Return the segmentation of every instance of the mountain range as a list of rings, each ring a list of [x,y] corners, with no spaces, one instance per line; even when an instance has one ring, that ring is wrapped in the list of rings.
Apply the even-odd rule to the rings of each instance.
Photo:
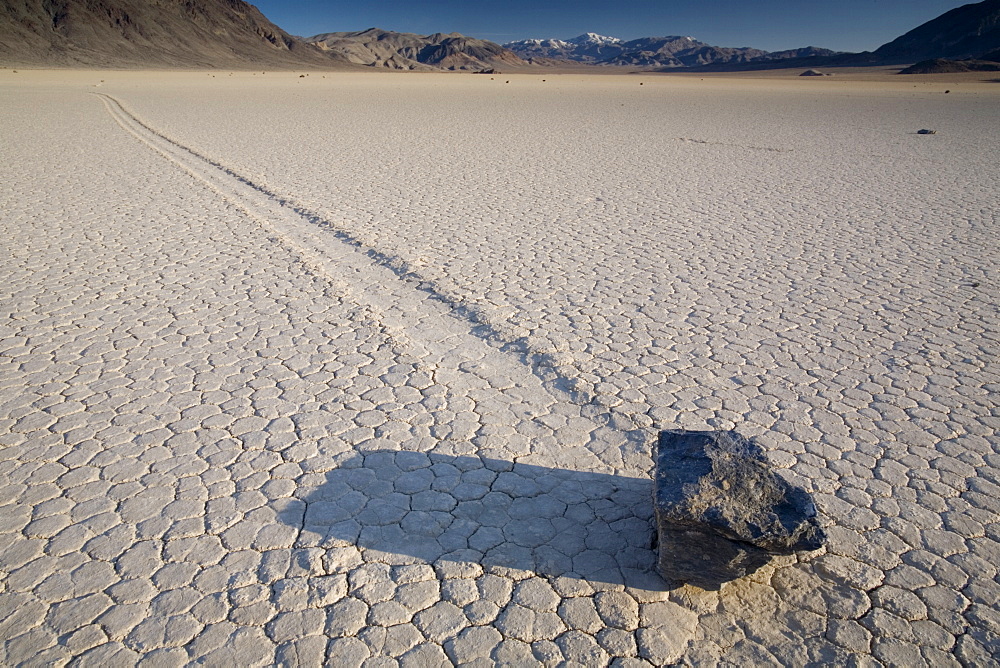
[[[1000,48],[1000,0],[985,0],[953,9],[869,53],[849,54],[811,47],[771,53],[746,47],[718,47],[685,36],[649,37],[626,41],[589,32],[571,39],[523,40],[502,45],[454,33],[423,35],[372,29],[356,32],[327,32],[308,38],[294,37],[269,21],[257,8],[242,0],[0,0],[0,65],[175,68],[357,68],[362,66],[408,70],[476,70],[501,67],[590,66],[622,66],[661,70],[688,68],[728,70],[828,66],[902,65],[932,59],[970,59]]]
[[[628,41],[592,33],[587,33],[567,40],[553,39],[530,39],[506,43],[502,45],[530,63],[538,59],[556,59],[596,65],[665,68],[693,67],[717,63],[743,63],[766,60],[834,55],[835,51],[813,47],[806,47],[787,51],[771,52],[745,47],[723,47],[713,46],[687,36],[648,37]]]

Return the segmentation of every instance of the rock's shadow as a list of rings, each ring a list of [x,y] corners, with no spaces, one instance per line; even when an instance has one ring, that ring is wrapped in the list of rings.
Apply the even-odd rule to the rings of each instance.
[[[512,568],[549,576],[564,576],[636,587],[662,589],[668,586],[656,573],[656,556],[653,544],[652,480],[558,469],[486,458],[403,451],[378,450],[353,453],[342,458],[337,468],[326,473],[326,483],[305,493],[306,510],[282,515],[283,521],[303,528],[297,547],[335,548],[351,545],[394,555],[409,555],[412,561],[431,563],[443,560]]]

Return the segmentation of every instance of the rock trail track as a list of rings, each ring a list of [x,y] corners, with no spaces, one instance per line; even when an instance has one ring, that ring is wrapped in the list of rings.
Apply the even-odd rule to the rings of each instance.
[[[477,453],[533,461],[531,455],[541,455],[547,464],[562,464],[630,475],[647,475],[650,468],[649,444],[655,436],[654,430],[634,428],[623,433],[609,425],[613,419],[612,412],[599,405],[587,405],[588,393],[573,392],[573,379],[560,376],[543,354],[529,350],[522,341],[508,341],[477,312],[410,269],[405,261],[366,246],[332,223],[292,203],[288,196],[271,192],[227,168],[163,136],[124,109],[120,102],[107,94],[96,93],[120,127],[205,184],[260,225],[298,255],[314,271],[331,281],[339,291],[377,314],[377,320],[393,337],[425,362],[453,374],[464,374],[482,390],[501,394],[510,405],[493,428],[510,423],[511,417],[532,423],[533,438],[482,438],[474,443]],[[573,427],[556,430],[537,419],[557,404],[573,419]],[[479,414],[490,420],[491,413]]]
[[[994,389],[995,311],[982,297],[962,297],[973,315],[955,319],[952,295],[934,284],[902,316],[925,322],[929,311],[963,330],[958,344],[927,322],[924,346],[902,338],[874,361],[886,375],[846,388],[834,353],[809,370],[815,413],[800,405],[778,425],[789,437],[766,443],[775,462],[814,489],[830,535],[830,548],[802,562],[790,557],[718,592],[670,586],[651,574],[648,457],[657,415],[672,415],[655,398],[603,402],[594,382],[504,329],[501,318],[346,227],[169,136],[111,96],[68,89],[26,88],[4,98],[0,253],[0,523],[0,663],[8,665],[622,665],[995,665],[1000,648],[997,442]],[[809,425],[838,401],[846,421]],[[699,150],[740,150],[725,138],[707,138]],[[751,388],[755,394],[787,397],[764,383]]]

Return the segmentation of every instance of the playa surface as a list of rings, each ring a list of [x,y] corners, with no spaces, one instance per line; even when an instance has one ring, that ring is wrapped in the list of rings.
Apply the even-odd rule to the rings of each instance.
[[[994,665],[1000,649],[1000,486],[997,196],[1000,84],[963,79],[644,76],[1,71],[0,80],[0,508],[0,664],[153,665],[549,665],[777,664]],[[815,493],[829,547],[803,558],[785,558],[717,591],[673,586],[656,576],[650,519],[651,453],[657,429],[735,429],[756,439],[782,474]]]

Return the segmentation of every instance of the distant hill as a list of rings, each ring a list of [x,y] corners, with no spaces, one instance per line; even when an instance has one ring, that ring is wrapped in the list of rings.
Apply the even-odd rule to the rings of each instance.
[[[925,23],[877,49],[871,55],[879,64],[901,64],[930,59],[957,59],[974,57],[1000,47],[1000,0],[987,0],[978,3],[965,5],[949,11],[934,19]]]
[[[0,63],[17,66],[158,67],[289,67],[346,65],[346,61],[298,40],[271,23],[255,6],[239,0],[0,0]]]
[[[304,39],[308,43],[357,64],[389,69],[422,71],[445,70],[476,70],[509,66],[523,66],[528,64],[512,52],[493,42],[468,37],[458,33],[423,35],[396,32],[372,28],[363,31],[325,33]]]
[[[746,63],[760,60],[833,55],[834,51],[812,47],[772,53],[747,47],[718,47],[684,36],[650,37],[627,41],[594,33],[587,33],[567,40],[551,39],[533,39],[511,42],[503,45],[519,56],[533,62],[539,59],[559,59],[594,65],[664,68],[676,68],[693,67],[718,63]]]

